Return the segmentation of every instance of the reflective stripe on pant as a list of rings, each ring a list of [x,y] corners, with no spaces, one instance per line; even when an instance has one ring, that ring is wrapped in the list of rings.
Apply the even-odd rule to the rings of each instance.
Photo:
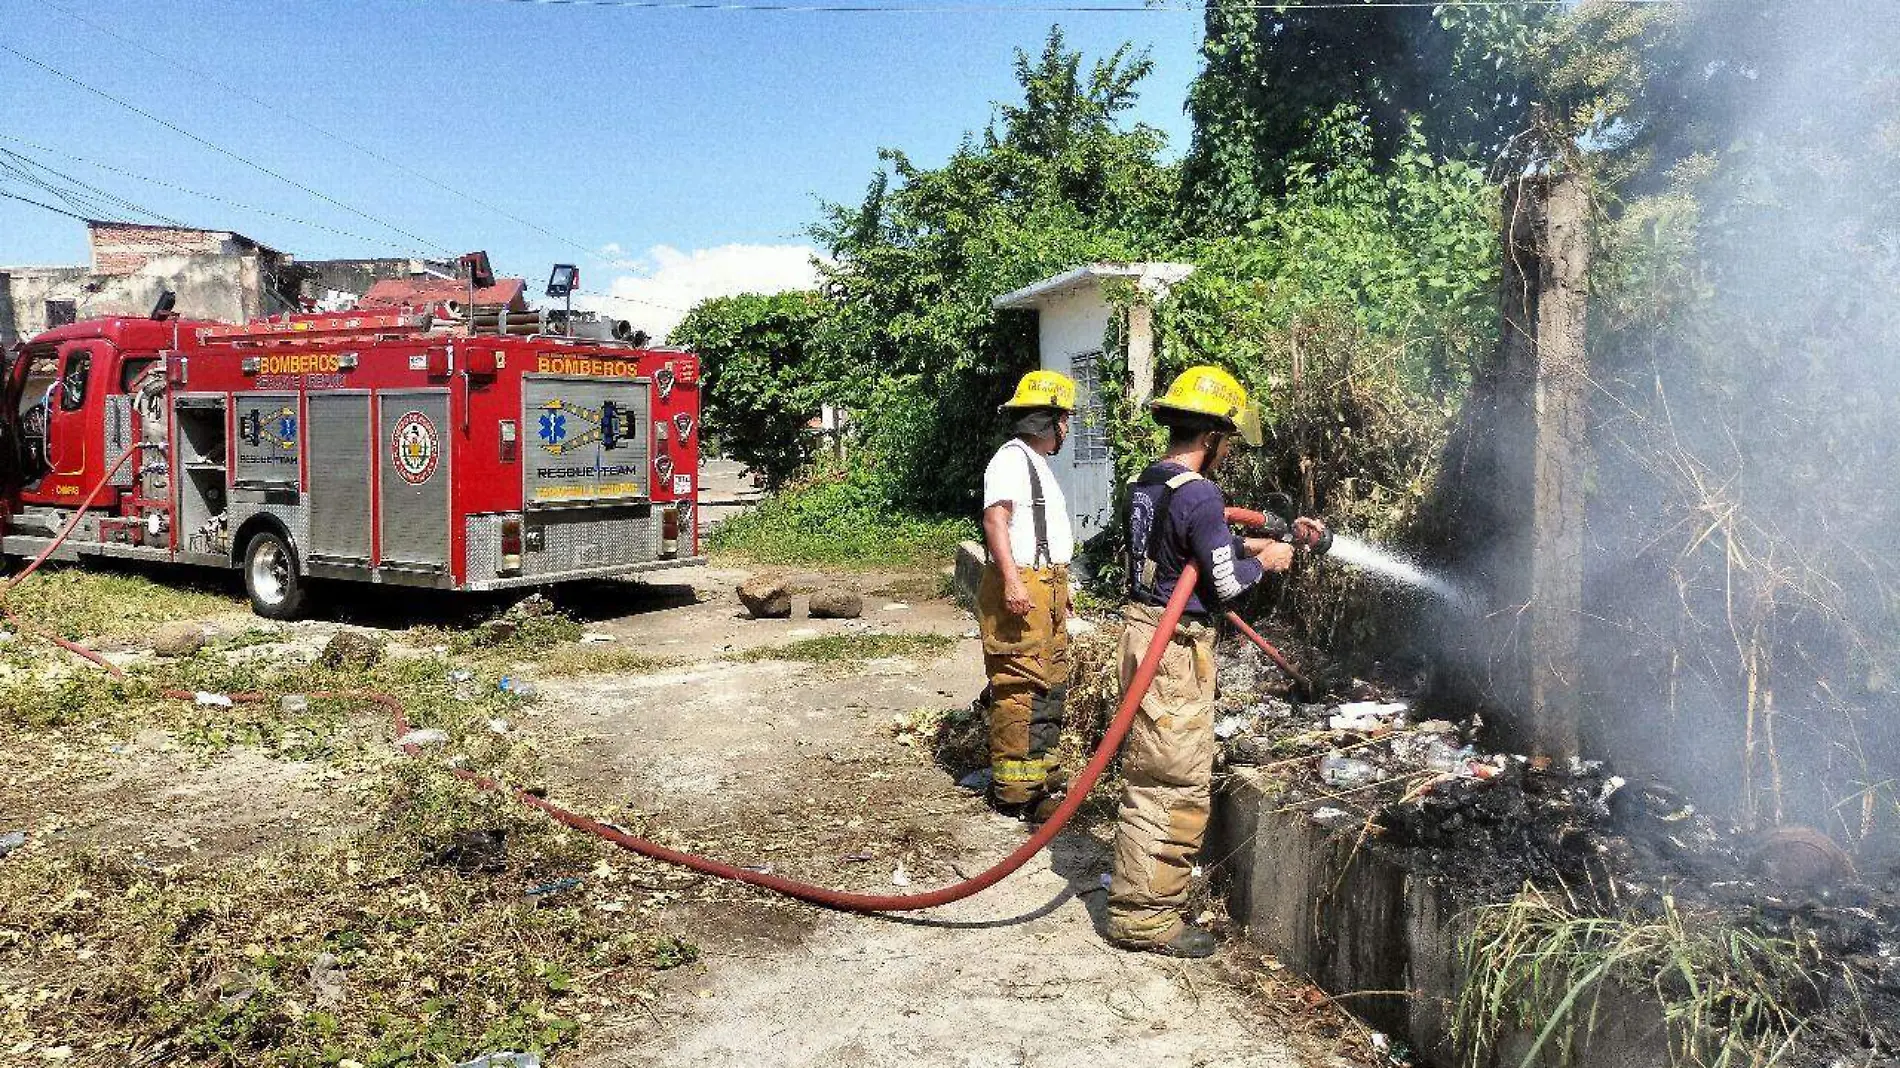
[[[1210,787],[1215,746],[1213,719],[1216,678],[1213,629],[1205,624],[1183,623],[1167,647],[1149,690],[1143,697],[1121,755],[1125,785],[1119,805],[1114,845],[1114,870],[1110,888],[1108,929],[1113,938],[1134,941],[1161,941],[1171,936],[1187,900],[1195,858],[1202,845],[1210,808]],[[1125,626],[1120,648],[1120,678],[1125,691],[1155,631],[1161,610],[1132,604],[1123,610]]]
[[[1001,572],[993,563],[985,568],[978,592],[978,612],[992,700],[989,708],[991,765],[996,799],[1007,804],[1034,801],[1044,792],[1044,784],[1057,769],[1055,753],[1063,720],[1069,669],[1069,638],[1066,626],[1070,608],[1069,572],[1065,566],[1019,570],[1033,605],[1028,616],[1016,616],[1005,607]]]

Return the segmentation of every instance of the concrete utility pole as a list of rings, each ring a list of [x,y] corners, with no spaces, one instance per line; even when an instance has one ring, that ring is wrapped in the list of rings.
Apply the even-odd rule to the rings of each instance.
[[[1578,753],[1585,474],[1590,462],[1587,428],[1587,341],[1588,199],[1580,179],[1568,174],[1527,179],[1505,188],[1502,320],[1493,442],[1510,548],[1505,565],[1495,568],[1491,604],[1499,606],[1491,672],[1499,697],[1522,710],[1518,733],[1534,754],[1562,760]]]

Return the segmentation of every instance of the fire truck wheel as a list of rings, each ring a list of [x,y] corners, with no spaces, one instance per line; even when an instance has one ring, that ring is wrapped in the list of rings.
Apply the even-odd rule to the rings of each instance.
[[[304,597],[303,583],[297,571],[293,554],[282,536],[266,529],[254,535],[247,544],[244,559],[244,583],[255,613],[265,618],[276,620],[289,620],[297,617]]]

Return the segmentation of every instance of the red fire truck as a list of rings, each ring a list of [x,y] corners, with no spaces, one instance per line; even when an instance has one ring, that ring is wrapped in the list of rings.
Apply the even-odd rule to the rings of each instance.
[[[159,318],[104,318],[47,330],[21,347],[9,363],[0,404],[0,553],[33,556],[52,544],[97,487],[105,486],[54,553],[54,558],[109,557],[240,569],[255,610],[266,618],[293,618],[311,578],[471,591],[548,584],[698,564],[698,362],[690,352],[544,334],[475,333],[407,311],[300,315],[236,325]]]

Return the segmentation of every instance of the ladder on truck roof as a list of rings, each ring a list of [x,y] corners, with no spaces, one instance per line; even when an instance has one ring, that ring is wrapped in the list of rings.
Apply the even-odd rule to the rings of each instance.
[[[350,337],[373,337],[389,335],[408,335],[428,331],[431,315],[394,312],[342,312],[289,315],[280,318],[259,320],[243,324],[206,326],[196,330],[199,341],[241,345],[290,344]]]

